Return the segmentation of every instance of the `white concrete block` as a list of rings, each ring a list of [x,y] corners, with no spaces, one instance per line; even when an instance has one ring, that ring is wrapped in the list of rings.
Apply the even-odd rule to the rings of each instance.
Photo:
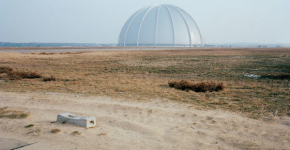
[[[58,114],[57,117],[57,122],[64,122],[78,125],[83,127],[88,128],[96,126],[96,121],[95,117],[84,117],[78,116],[68,113],[61,113],[63,114]]]

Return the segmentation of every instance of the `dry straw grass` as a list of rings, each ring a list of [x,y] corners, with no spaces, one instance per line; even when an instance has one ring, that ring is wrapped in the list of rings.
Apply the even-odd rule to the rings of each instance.
[[[10,80],[28,79],[41,78],[42,76],[42,75],[35,72],[31,72],[19,71],[13,71],[15,70],[9,67],[2,66],[1,68],[0,66],[0,73],[8,74],[7,75],[7,76],[9,79]]]
[[[35,72],[31,72],[19,71],[12,71],[6,74],[8,75],[10,80],[24,79],[28,79],[41,78],[42,76],[42,75]]]
[[[27,118],[29,114],[22,111],[13,110],[9,110],[8,107],[4,107],[0,108],[0,118],[4,118],[15,119],[22,119]]]
[[[37,72],[43,76],[43,80],[34,79],[32,80],[10,80],[6,78],[7,73],[0,73],[0,90],[4,91],[19,92],[35,92],[40,91],[89,95],[107,96],[130,100],[146,100],[163,99],[189,103],[197,107],[213,109],[223,109],[244,114],[252,118],[265,118],[269,121],[272,116],[285,116],[290,115],[290,81],[284,77],[275,78],[271,77],[265,77],[262,75],[289,75],[290,69],[290,48],[261,48],[257,49],[249,48],[204,48],[202,49],[153,50],[139,51],[100,51],[76,53],[54,53],[49,55],[38,53],[31,54],[9,53],[1,53],[0,58],[0,65],[6,67],[15,68],[13,71]],[[198,91],[213,91],[211,92],[197,92],[190,90],[186,91],[173,89],[168,86],[168,81],[181,81],[182,79],[189,81],[197,87]],[[58,80],[51,82],[43,82],[46,77],[52,76]],[[259,78],[244,76],[247,74],[262,76]],[[1,71],[8,70],[2,67]],[[223,88],[226,84],[228,88]],[[46,81],[53,80],[53,78]]]
[[[8,73],[12,71],[13,69],[9,67],[1,66],[0,67],[0,73]]]
[[[44,81],[56,81],[56,78],[53,76],[49,77],[45,77],[44,78],[41,74],[34,72],[18,71],[14,71],[14,69],[9,67],[2,66],[2,68],[0,65],[0,74],[3,73],[1,74],[6,74],[6,76],[2,76],[2,78],[0,75],[0,79],[18,80],[25,79],[32,79],[41,78],[43,77],[43,82]]]

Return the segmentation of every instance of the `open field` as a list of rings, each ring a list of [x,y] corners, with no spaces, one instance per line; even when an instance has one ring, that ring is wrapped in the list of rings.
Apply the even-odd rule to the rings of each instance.
[[[276,116],[290,116],[290,85],[289,78],[284,80],[267,78],[257,78],[256,75],[268,75],[275,77],[275,75],[284,75],[289,77],[290,73],[290,48],[284,48],[262,49],[242,48],[227,49],[217,48],[215,49],[168,50],[126,51],[104,51],[82,52],[48,53],[44,52],[23,54],[15,53],[2,53],[0,56],[0,63],[2,67],[10,67],[17,71],[35,72],[45,77],[55,77],[57,81],[44,82],[43,79],[32,79],[10,80],[5,73],[0,74],[0,90],[11,92],[45,92],[68,93],[80,94],[88,96],[107,96],[132,100],[142,100],[163,99],[193,104],[200,108],[219,109],[223,109],[243,114],[252,118],[260,118],[271,121],[271,117]],[[223,82],[226,86],[225,90],[218,92],[213,92],[199,93],[192,91],[185,91],[173,89],[168,86],[168,81],[179,81],[183,79],[194,82],[209,81],[216,81]]]
[[[290,48],[213,48],[196,49],[125,51],[104,51],[60,52],[52,53],[46,52],[24,53],[0,53],[0,149],[6,143],[6,149],[13,148],[23,145],[32,144],[21,149],[89,149],[93,148],[104,149],[244,149],[290,149],[290,135]],[[56,119],[56,114],[67,112],[82,116],[96,116],[98,127],[91,129],[87,129],[69,124],[53,123]],[[213,92],[198,92],[207,85]]]

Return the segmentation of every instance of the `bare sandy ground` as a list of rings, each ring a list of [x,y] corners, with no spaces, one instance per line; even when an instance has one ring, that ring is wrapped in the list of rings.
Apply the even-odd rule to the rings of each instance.
[[[0,149],[8,149],[17,147],[23,145],[32,144],[21,148],[21,150],[58,149],[128,149],[136,150],[139,149],[191,149],[262,149],[290,149],[290,124],[289,117],[282,119],[278,119],[273,123],[267,123],[260,121],[246,118],[238,114],[217,110],[198,110],[188,104],[169,102],[159,100],[141,101],[136,101],[116,100],[106,97],[87,97],[54,93],[12,93],[0,92],[0,107],[8,107],[11,109],[20,110],[31,113],[29,117],[25,119],[14,119],[0,118]],[[67,112],[81,116],[94,116],[97,120],[97,127],[88,129],[70,124],[50,123],[56,120],[57,114]],[[55,128],[60,129],[60,133],[55,134],[50,131]],[[73,136],[71,133],[78,130],[82,134]],[[30,129],[24,127],[30,124],[36,125]]]

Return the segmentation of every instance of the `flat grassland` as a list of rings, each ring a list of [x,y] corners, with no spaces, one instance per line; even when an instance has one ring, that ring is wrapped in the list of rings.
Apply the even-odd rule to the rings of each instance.
[[[262,120],[271,121],[274,116],[290,116],[290,48],[200,48],[198,49],[158,50],[140,50],[99,51],[50,53],[46,52],[26,53],[0,53],[0,67],[9,67],[17,71],[34,72],[40,74],[44,77],[54,77],[56,81],[46,81],[42,78],[33,79],[11,80],[8,74],[4,73],[0,73],[0,91],[9,92],[44,92],[71,93],[86,96],[107,96],[115,98],[136,101],[153,101],[157,99],[174,101],[184,103],[192,104],[200,109],[221,109],[239,113],[248,117]],[[227,86],[223,91],[215,92],[205,92],[183,91],[168,87],[168,82],[186,80],[196,83],[206,81],[222,82]]]

